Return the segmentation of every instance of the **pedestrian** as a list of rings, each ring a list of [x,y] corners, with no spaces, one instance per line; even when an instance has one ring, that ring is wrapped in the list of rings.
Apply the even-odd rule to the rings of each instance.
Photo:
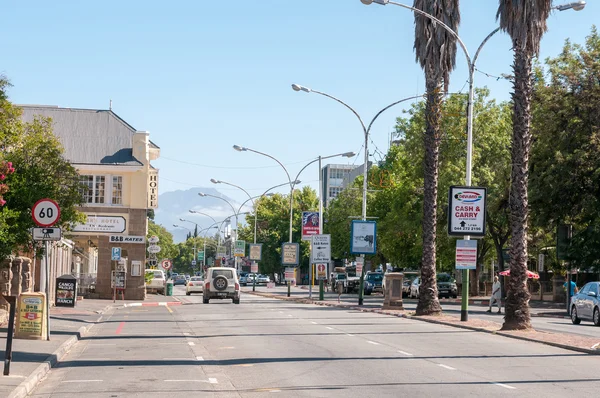
[[[501,311],[501,285],[498,276],[494,276],[494,282],[492,288],[492,294],[489,301],[489,308],[486,312],[491,312],[492,306],[494,302],[497,304],[498,308],[498,312],[500,315]]]
[[[575,296],[573,295],[579,292],[578,288],[573,280],[571,280],[569,285],[570,285],[569,293],[569,297]],[[566,291],[568,281],[563,284],[563,287],[565,290]],[[567,275],[564,276],[567,277]]]

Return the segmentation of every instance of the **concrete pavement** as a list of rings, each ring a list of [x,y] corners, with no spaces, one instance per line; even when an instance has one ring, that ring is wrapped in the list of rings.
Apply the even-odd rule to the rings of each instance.
[[[561,397],[567,395],[594,394],[599,380],[596,369],[600,362],[599,357],[462,329],[344,308],[324,307],[244,294],[240,305],[232,305],[229,300],[201,304],[201,295],[185,297],[182,288],[174,290],[184,304],[177,306],[129,307],[119,309],[91,330],[35,390],[31,396],[38,397],[150,397],[168,395],[172,397],[259,397],[277,394],[286,397],[362,397],[435,396],[454,397],[477,396],[499,397],[510,396]]]

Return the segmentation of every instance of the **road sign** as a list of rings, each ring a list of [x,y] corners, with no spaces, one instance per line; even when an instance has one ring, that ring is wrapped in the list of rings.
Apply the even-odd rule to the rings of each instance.
[[[59,220],[60,216],[60,208],[56,202],[51,199],[45,198],[37,201],[32,208],[32,217],[35,224],[41,227],[48,227],[53,225]]]
[[[148,239],[148,243],[155,244],[159,242],[159,238],[157,236],[153,236]]]
[[[234,256],[237,257],[243,257],[245,254],[245,241],[241,240],[237,240],[235,241]]]
[[[327,278],[327,268],[328,264],[319,263],[321,264],[315,264],[316,268],[317,280],[326,280]]]
[[[299,244],[295,243],[284,243],[282,246],[282,253],[281,260],[283,265],[298,265],[299,253]]]
[[[60,228],[33,228],[32,231],[33,240],[40,241],[56,241],[60,240],[62,236],[62,232]]]
[[[544,271],[545,255],[542,253],[541,252],[538,256],[538,272],[542,272]]]
[[[295,280],[295,268],[291,267],[287,267],[289,268],[285,268],[285,270],[284,277],[286,281],[290,281]]]
[[[351,228],[351,254],[376,254],[376,221],[367,221],[353,220]]]
[[[226,247],[224,246],[217,246],[217,252],[216,257],[223,257],[223,259],[226,255]]]
[[[331,238],[329,234],[322,234],[320,235],[312,235],[311,248],[311,263],[329,263],[331,260]]]
[[[163,269],[168,271],[169,270],[172,268],[172,262],[170,260],[166,259],[161,262],[161,264]]]
[[[192,266],[196,266],[197,263],[196,260],[192,260],[191,264]]]
[[[261,261],[262,255],[262,244],[249,244],[249,259],[255,261]]]
[[[319,212],[302,212],[302,240],[310,240],[310,237],[313,235],[319,234]]]
[[[202,250],[203,251],[198,251],[197,254],[197,260],[200,261],[204,261],[204,251]]]
[[[109,238],[109,243],[132,243],[145,244],[146,239],[145,236],[139,236],[119,235],[110,235]]]
[[[456,270],[465,270],[476,269],[477,261],[477,240],[456,240]]]
[[[147,251],[152,254],[156,254],[160,252],[161,250],[160,246],[156,245],[149,245]]]
[[[254,273],[258,273],[258,264],[256,262],[252,262],[251,267],[251,272]]]
[[[364,263],[364,257],[360,256],[362,257],[358,257],[355,259],[356,265],[356,275],[359,276],[362,274]]]
[[[116,261],[122,260],[121,259],[121,248],[119,247],[113,247],[111,253],[111,260]]]
[[[448,234],[452,236],[472,236],[481,237],[485,236],[486,191],[487,192],[486,188],[478,187],[473,187],[451,186],[449,191],[448,228]]]

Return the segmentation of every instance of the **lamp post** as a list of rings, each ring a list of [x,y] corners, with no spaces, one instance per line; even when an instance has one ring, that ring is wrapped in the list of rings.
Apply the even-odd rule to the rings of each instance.
[[[186,229],[191,232],[190,233],[191,235],[192,231],[192,230],[188,228],[177,224],[173,224],[173,227],[177,228],[181,228]],[[195,262],[197,246],[196,245],[196,240],[194,237],[194,250],[193,259]]]
[[[217,222],[213,217],[206,213],[200,212],[201,211],[191,210],[190,208],[189,213],[196,214],[198,214],[203,215],[210,218],[213,222]]]
[[[217,223],[216,221],[214,224],[207,228],[202,231],[204,231],[203,248],[203,267],[206,266],[206,257],[207,259],[206,250],[206,246],[207,232],[212,229],[218,228]],[[216,250],[215,252],[215,258],[216,256]]]
[[[292,244],[292,238],[293,218],[292,220],[293,212],[293,194],[295,183],[297,181],[292,182],[290,175],[288,171],[282,163],[274,157],[265,153],[251,149],[246,147],[242,147],[238,145],[233,145],[233,148],[237,151],[248,151],[256,153],[270,158],[278,163],[282,167],[285,172],[289,182],[290,188],[290,210],[289,233],[289,238],[288,242]],[[291,284],[288,280],[287,287],[288,285],[288,292],[287,296],[290,297],[291,293]]]
[[[235,209],[231,203],[225,199],[221,197],[214,195],[203,193],[201,192],[197,194],[202,197],[213,197],[221,200],[227,203],[231,208],[235,216],[236,223],[234,239],[231,239],[234,241],[233,246],[234,248],[235,246],[235,242],[237,239],[238,225],[238,213],[236,213]],[[236,272],[240,270],[238,268],[238,264],[237,255],[236,257],[234,253],[234,261]]]
[[[474,79],[475,65],[480,52],[482,48],[492,36],[500,30],[500,26],[489,33],[479,46],[473,58],[471,58],[465,44],[454,30],[437,18],[419,9],[400,3],[389,0],[360,0],[363,4],[368,5],[375,3],[382,5],[392,4],[412,11],[429,19],[434,23],[434,27],[438,25],[444,29],[452,36],[453,36],[462,48],[466,58],[469,70],[469,86],[467,108],[467,144],[466,167],[466,173],[465,186],[471,186],[472,180],[472,175],[473,115]],[[463,270],[461,304],[461,321],[468,321],[468,316],[469,273],[469,270]],[[572,9],[579,11],[585,7],[586,1],[577,1],[568,4],[556,6],[551,8],[561,11]],[[464,236],[464,240],[470,240],[470,236]]]
[[[364,158],[363,177],[362,200],[362,210],[361,219],[366,222],[367,216],[367,192],[368,170],[368,159],[369,155],[368,150],[368,139],[371,128],[376,119],[386,110],[400,103],[411,100],[423,97],[421,95],[402,99],[391,104],[380,110],[373,118],[367,127],[358,113],[350,106],[341,100],[329,94],[296,84],[292,84],[292,89],[297,92],[301,91],[309,93],[315,93],[331,99],[341,104],[351,111],[358,119],[362,127],[364,135]],[[358,305],[363,305],[364,267],[360,277],[359,294]]]
[[[311,161],[304,166],[297,174],[296,179],[297,180],[302,172],[310,165],[318,161],[319,171],[319,234],[322,234],[323,215],[322,214],[322,202],[321,163],[322,160],[340,156],[345,157],[351,157],[355,156],[355,152],[346,152],[333,155],[325,156],[318,156],[318,158]],[[313,272],[312,268],[312,264],[309,260],[309,299],[312,299],[312,276]],[[323,281],[319,281],[319,294],[320,300],[323,300]]]

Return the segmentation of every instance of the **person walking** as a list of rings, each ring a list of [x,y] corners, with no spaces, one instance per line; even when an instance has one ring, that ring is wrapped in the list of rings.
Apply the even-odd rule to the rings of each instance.
[[[492,288],[492,294],[489,301],[489,308],[486,312],[491,312],[492,306],[494,302],[496,303],[498,307],[498,311],[497,311],[500,315],[501,311],[501,285],[498,276],[494,276],[494,282]]]

